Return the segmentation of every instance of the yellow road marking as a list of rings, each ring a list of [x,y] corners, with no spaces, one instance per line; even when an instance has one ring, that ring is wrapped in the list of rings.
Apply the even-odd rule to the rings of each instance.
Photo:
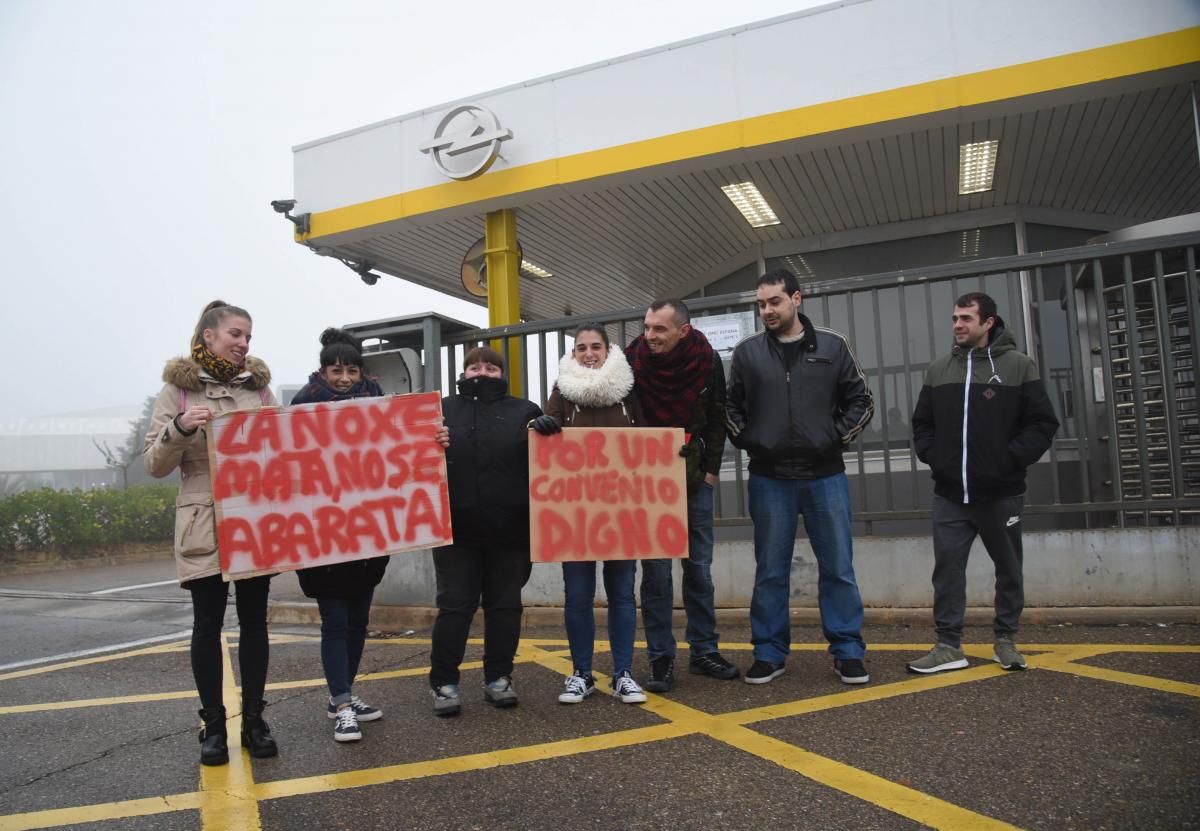
[[[184,699],[195,699],[196,691],[176,691],[174,692],[131,695],[115,697],[63,701],[31,704],[0,706],[0,715],[44,712],[80,708],[107,706],[122,704],[132,704]]]
[[[0,816],[0,831],[21,831],[128,818],[196,809],[200,807],[201,796],[197,793],[185,793],[156,797],[57,809],[53,809]]]
[[[687,726],[668,723],[595,736],[589,736],[495,751],[340,773],[262,783],[255,786],[253,794],[256,799],[275,799],[447,774],[468,772],[550,759],[653,742],[685,735],[692,731]]]
[[[786,768],[822,784],[936,828],[1010,829],[1006,824],[749,729],[745,725],[1009,675],[991,662],[958,672],[912,678],[899,682],[714,716],[651,693],[642,708],[667,720],[664,724],[504,750],[255,785],[247,753],[238,751],[241,718],[230,719],[233,748],[229,766],[202,769],[200,792],[0,816],[0,831],[51,827],[103,820],[199,809],[205,831],[262,827],[257,801],[518,764],[702,734]],[[1128,685],[1200,698],[1200,685],[1090,666],[1077,661],[1099,655],[1121,653],[1198,654],[1200,645],[1076,644],[1022,644],[1022,650],[1042,653],[1031,658],[1030,667]],[[536,664],[565,674],[572,669],[563,639],[523,640],[516,662]],[[194,697],[193,691],[2,707],[0,714],[7,714]],[[77,667],[136,655],[177,650],[177,645],[165,644],[120,654],[37,668],[42,671]],[[222,636],[226,700],[235,703],[240,693],[234,681],[229,638]],[[427,666],[364,676],[376,680],[424,675]],[[925,651],[928,644],[878,644],[871,651]],[[321,679],[271,684],[273,690],[323,684]],[[964,646],[971,655],[990,659],[990,645],[978,644]],[[793,644],[796,651],[825,651],[826,644]],[[428,639],[396,639],[375,642],[427,644]],[[750,644],[722,644],[728,651],[752,649]],[[481,662],[464,663],[463,669],[480,668]],[[608,644],[597,642],[597,651],[604,651]],[[37,674],[23,671],[5,677]]]
[[[200,765],[200,811],[203,831],[256,831],[262,827],[258,805],[251,793],[254,784],[249,755],[240,745],[242,718],[240,711],[240,691],[235,682],[228,637],[222,632],[223,695],[227,708],[237,707],[239,714],[228,721],[230,759],[228,765],[214,766]]]
[[[738,719],[745,713],[713,715],[648,692],[645,708],[694,734],[703,735],[796,772],[814,781],[934,828],[945,829],[1013,829],[1010,825],[861,770],[743,727]],[[538,663],[567,674],[572,671],[571,661],[547,656]],[[993,676],[1003,671],[996,667],[981,667],[972,680]],[[904,684],[886,685],[897,689]],[[830,699],[842,698],[838,695],[824,697]],[[606,734],[610,739],[621,734]],[[602,676],[597,674],[598,685]]]
[[[141,648],[127,652],[122,652],[52,664],[0,674],[0,681],[12,680],[67,669],[115,661],[133,657],[156,654],[172,650],[180,643],[173,641],[162,644]]]
[[[1085,664],[1064,661],[1060,663],[1048,664],[1042,667],[1049,670],[1104,681],[1193,697],[1200,697],[1200,685],[1152,676],[1108,669]]]
[[[789,717],[902,696],[998,677],[1007,674],[997,665],[993,664],[932,675],[912,676],[902,681],[868,687],[864,686],[853,690],[743,710],[722,716],[722,718],[736,724],[744,725],[760,721]]]

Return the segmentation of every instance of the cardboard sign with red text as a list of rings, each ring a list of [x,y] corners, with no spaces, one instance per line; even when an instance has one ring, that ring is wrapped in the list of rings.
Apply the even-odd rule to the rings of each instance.
[[[529,452],[531,559],[536,562],[588,561],[680,557],[688,555],[687,497],[685,460],[678,455],[685,437],[679,428],[566,428],[556,435],[544,436],[531,432]]]
[[[452,542],[445,455],[433,436],[442,422],[440,395],[435,392],[233,412],[215,419],[208,427],[208,447],[222,575],[228,580],[368,558],[415,549],[442,546]]]

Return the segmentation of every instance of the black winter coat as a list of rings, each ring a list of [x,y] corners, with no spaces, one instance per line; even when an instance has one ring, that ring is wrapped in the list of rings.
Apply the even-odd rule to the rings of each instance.
[[[354,599],[374,589],[381,581],[390,561],[390,555],[298,570],[297,575],[303,594],[312,598],[320,597],[346,599]],[[338,401],[361,397],[372,397],[382,395],[382,390],[374,380],[365,378],[357,384],[346,394],[339,394],[324,381],[317,373],[313,373],[308,384],[299,391],[291,402],[292,406],[319,402]]]
[[[790,367],[776,338],[765,331],[742,340],[733,351],[726,410],[730,440],[737,447],[748,451],[750,473],[783,479],[816,479],[842,472],[845,468],[842,456],[844,448],[859,435],[873,417],[873,399],[854,355],[843,336],[832,330],[815,327],[805,316],[799,315],[804,331],[797,356]]]
[[[480,377],[458,380],[459,394],[445,397],[442,402],[444,422],[449,431],[450,444],[446,451],[451,515],[455,542],[468,545],[509,544],[527,544],[529,539],[528,422],[542,414],[540,407],[530,401],[509,396],[506,379]]]
[[[1048,450],[1059,425],[1035,364],[1016,348],[1016,341],[997,317],[986,347],[972,349],[955,346],[951,353],[933,362],[927,370],[912,420],[916,456],[930,467],[937,495],[961,503],[990,501],[1024,494],[1026,470]]]

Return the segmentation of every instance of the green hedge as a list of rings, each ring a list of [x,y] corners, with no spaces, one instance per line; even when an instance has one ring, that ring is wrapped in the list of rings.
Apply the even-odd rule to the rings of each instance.
[[[173,543],[177,486],[169,485],[130,486],[127,490],[81,490],[59,491],[47,488],[0,498],[0,554],[24,551],[52,551],[69,553],[130,543]]]

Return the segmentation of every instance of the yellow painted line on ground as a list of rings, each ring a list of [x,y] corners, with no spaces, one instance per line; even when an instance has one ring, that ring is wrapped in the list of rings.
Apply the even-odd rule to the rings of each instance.
[[[200,795],[196,793],[184,793],[160,797],[155,797],[58,809],[53,809],[0,816],[0,831],[23,831],[145,816],[200,808]]]
[[[738,711],[719,717],[734,724],[744,725],[756,722],[807,714],[832,709],[894,698],[998,677],[1008,674],[997,665],[993,664],[933,675],[915,675],[903,681],[873,686],[866,686],[843,692]]]
[[[957,831],[997,831],[1016,828],[1009,824],[959,806],[854,767],[805,750],[799,747],[716,718],[716,724],[704,733],[715,739],[804,776],[818,783],[933,828]]]
[[[759,712],[767,708],[722,715],[713,715],[648,692],[646,702],[642,707],[686,729],[686,734],[703,735],[798,773],[821,784],[934,828],[979,830],[1010,829],[1015,827],[983,815],[779,740],[768,737],[742,726],[738,719],[748,713]],[[992,677],[1003,671],[996,667],[982,667],[953,674],[973,676],[953,683]],[[570,660],[547,656],[538,662],[550,669],[568,674],[572,669]],[[908,684],[892,684],[887,687],[918,686],[921,681],[947,680],[938,676]],[[607,738],[616,738],[622,734],[609,734]],[[602,677],[597,673],[597,685]]]
[[[56,671],[122,660],[128,658],[161,653],[175,649],[179,642],[172,641],[162,644],[141,648],[126,652],[120,652],[94,657],[68,661],[0,674],[0,682],[22,678]]]
[[[668,723],[607,734],[570,739],[496,751],[333,774],[263,783],[254,786],[253,796],[259,800],[289,797],[458,773],[463,773],[546,760],[610,749],[654,742],[686,735],[691,730],[682,725]]]
[[[249,753],[240,746],[241,723],[240,691],[235,682],[228,637],[222,632],[223,695],[227,709],[238,709],[238,715],[227,722],[229,734],[230,760],[226,766],[200,766],[200,812],[203,831],[260,831],[261,822],[258,805],[252,794],[254,784]]]
[[[1052,671],[1131,686],[1200,698],[1200,685],[1152,676],[1109,669],[1068,661],[1058,663],[1048,664],[1041,667]]]
[[[163,693],[131,695],[115,697],[62,701],[30,704],[0,706],[0,715],[46,712],[70,709],[156,702],[161,701],[185,699],[196,699],[196,691],[176,691]]]

